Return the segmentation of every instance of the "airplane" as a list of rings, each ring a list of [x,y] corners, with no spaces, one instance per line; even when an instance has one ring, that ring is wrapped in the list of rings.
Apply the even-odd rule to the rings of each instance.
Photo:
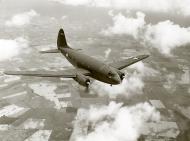
[[[47,77],[68,78],[72,78],[81,85],[87,88],[89,87],[89,86],[92,82],[92,78],[99,81],[112,85],[115,85],[120,84],[125,77],[125,73],[121,71],[123,69],[131,65],[148,57],[150,56],[148,55],[141,55],[134,57],[113,62],[108,64],[80,52],[79,50],[71,48],[67,43],[67,42],[64,31],[62,28],[59,31],[57,39],[57,49],[53,49],[44,51],[41,51],[41,53],[62,53],[65,57],[74,67],[75,68],[61,71],[45,71],[45,70],[41,72],[39,71],[5,71],[4,73],[7,75],[17,75],[28,76],[43,77]]]

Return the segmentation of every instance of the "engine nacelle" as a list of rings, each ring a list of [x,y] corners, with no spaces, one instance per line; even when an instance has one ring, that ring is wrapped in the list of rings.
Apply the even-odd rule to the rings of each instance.
[[[121,80],[123,80],[125,77],[125,73],[121,72],[122,71],[117,71],[117,72],[119,75]]]
[[[74,77],[75,82],[76,81],[81,85],[87,87],[89,86],[91,81],[90,80],[88,77],[82,74],[77,74],[75,79]]]

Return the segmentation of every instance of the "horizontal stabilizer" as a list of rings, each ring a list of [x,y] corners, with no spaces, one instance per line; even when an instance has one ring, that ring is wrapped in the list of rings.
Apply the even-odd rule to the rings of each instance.
[[[70,48],[76,51],[82,51],[82,49],[78,48],[79,49]]]
[[[52,49],[48,50],[40,51],[40,53],[61,53],[60,50],[56,49]]]

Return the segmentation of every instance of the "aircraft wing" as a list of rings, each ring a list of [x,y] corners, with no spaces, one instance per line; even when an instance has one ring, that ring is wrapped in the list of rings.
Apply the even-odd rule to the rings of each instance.
[[[27,76],[42,77],[50,77],[65,78],[75,78],[78,72],[79,73],[80,73],[84,75],[90,75],[90,72],[87,70],[79,68],[75,68],[77,69],[72,69],[60,71],[45,71],[47,70],[43,71],[45,70],[41,71],[43,70],[39,71],[5,71],[4,74],[9,75],[18,75]]]
[[[148,55],[138,55],[140,56],[133,57],[126,59],[121,60],[119,61],[115,61],[109,64],[111,66],[120,70],[125,68],[126,67],[130,66],[131,65],[144,59],[150,56]]]

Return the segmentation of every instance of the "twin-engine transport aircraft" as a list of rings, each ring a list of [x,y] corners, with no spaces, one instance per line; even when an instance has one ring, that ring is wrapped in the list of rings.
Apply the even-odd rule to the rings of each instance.
[[[49,77],[68,78],[72,78],[76,81],[81,85],[87,87],[91,84],[91,78],[113,85],[116,85],[121,83],[125,76],[125,75],[121,70],[130,65],[131,65],[148,57],[148,55],[141,55],[134,57],[133,57],[119,61],[114,61],[113,63],[107,64],[89,56],[81,53],[79,51],[69,47],[67,43],[63,29],[60,29],[57,40],[57,49],[54,49],[45,51],[41,51],[41,53],[62,53],[65,57],[65,58],[76,68],[62,71],[45,71],[45,70],[41,72],[37,71],[5,71],[4,73],[8,75],[22,75],[26,76],[45,77]]]

